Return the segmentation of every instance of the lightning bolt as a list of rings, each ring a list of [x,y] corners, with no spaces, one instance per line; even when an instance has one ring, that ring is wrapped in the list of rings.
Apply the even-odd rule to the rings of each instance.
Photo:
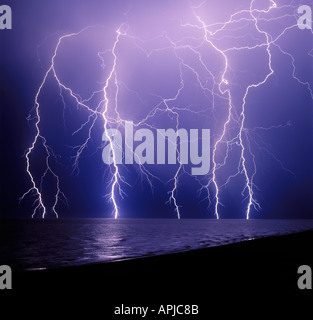
[[[42,189],[42,185],[43,181],[47,174],[47,173],[51,173],[54,177],[56,181],[56,187],[55,200],[53,205],[52,210],[56,217],[58,216],[56,209],[61,196],[63,196],[66,202],[66,198],[64,194],[60,189],[60,180],[57,174],[53,170],[50,165],[50,160],[53,153],[49,147],[48,147],[46,138],[41,135],[40,126],[41,117],[40,116],[40,104],[38,100],[43,87],[51,71],[55,76],[54,64],[55,56],[56,58],[58,48],[61,42],[65,38],[71,36],[75,34],[71,34],[66,36],[61,37],[58,42],[52,58],[50,67],[45,74],[42,82],[40,85],[35,97],[35,128],[36,132],[33,140],[31,145],[25,154],[26,162],[26,171],[31,181],[31,188],[21,196],[20,200],[24,199],[25,196],[30,193],[35,193],[35,198],[34,205],[36,205],[33,212],[32,217],[34,217],[37,211],[40,209],[42,210],[42,218],[44,218],[46,214],[47,210],[43,200]],[[30,168],[30,157],[31,153],[35,150],[35,147],[39,144],[39,140],[40,141],[45,150],[46,154],[46,169],[44,173],[41,178],[41,182],[38,187],[38,182],[36,182]]]
[[[262,208],[257,196],[258,186],[254,183],[257,172],[257,158],[251,145],[251,141],[258,145],[251,135],[256,129],[269,130],[281,128],[285,125],[250,129],[246,127],[247,114],[246,110],[251,107],[249,100],[250,93],[263,87],[275,73],[272,59],[274,48],[290,59],[292,71],[291,76],[296,82],[306,87],[313,100],[313,92],[310,82],[303,80],[297,75],[296,58],[278,42],[291,31],[297,27],[297,7],[293,0],[290,4],[280,5],[270,0],[264,9],[256,9],[260,2],[251,0],[246,8],[232,13],[226,21],[215,23],[208,23],[201,13],[209,1],[204,1],[197,5],[189,4],[190,16],[188,22],[178,22],[177,28],[194,30],[195,36],[183,36],[178,39],[173,40],[166,29],[154,40],[161,39],[166,40],[164,45],[149,50],[145,49],[145,41],[132,33],[129,22],[123,22],[116,31],[111,49],[105,51],[111,53],[112,63],[102,89],[94,91],[89,98],[83,99],[60,79],[56,70],[55,61],[62,43],[71,37],[78,37],[85,32],[98,26],[89,26],[76,33],[71,33],[59,37],[48,68],[35,96],[34,116],[29,118],[35,121],[35,134],[30,146],[25,152],[26,170],[31,186],[22,196],[20,201],[28,195],[35,196],[33,218],[39,210],[43,219],[47,212],[43,190],[43,185],[49,174],[55,181],[55,191],[52,212],[58,217],[57,211],[60,201],[67,203],[67,199],[61,189],[61,179],[54,168],[57,158],[42,131],[40,114],[44,110],[39,101],[50,75],[56,80],[64,108],[66,104],[64,98],[65,92],[78,107],[88,112],[87,118],[73,134],[73,136],[87,127],[87,134],[82,143],[72,148],[75,152],[73,159],[73,172],[79,173],[79,160],[92,138],[92,133],[98,120],[102,120],[105,137],[110,147],[113,163],[109,167],[110,178],[108,182],[109,191],[106,197],[113,207],[113,215],[115,219],[120,216],[118,203],[126,194],[122,185],[132,186],[122,172],[122,165],[117,163],[113,138],[108,133],[111,128],[123,127],[125,122],[119,111],[118,99],[121,86],[143,102],[139,93],[129,87],[118,77],[119,55],[119,44],[125,39],[130,40],[148,58],[170,49],[177,60],[179,72],[179,81],[176,92],[171,96],[165,97],[152,93],[150,94],[159,100],[142,119],[133,124],[137,127],[144,126],[156,129],[149,121],[162,113],[175,120],[177,131],[180,126],[180,117],[181,113],[204,114],[207,110],[193,110],[191,106],[179,106],[178,101],[185,89],[185,81],[189,74],[193,75],[199,87],[212,106],[211,110],[221,125],[215,136],[212,151],[212,169],[204,180],[191,176],[200,184],[200,192],[205,190],[210,207],[213,202],[213,212],[216,219],[221,217],[222,195],[224,187],[232,180],[240,176],[244,178],[241,193],[245,206],[244,215],[246,219],[250,218],[252,210],[258,211]],[[250,52],[256,49],[265,49],[268,62],[264,65],[265,73],[261,80],[251,82],[245,86],[240,105],[234,98],[238,89],[231,76],[232,70],[231,54],[235,52]],[[173,177],[164,184],[171,184],[167,203],[173,206],[178,220],[182,215],[182,206],[178,203],[177,196],[180,185],[180,176],[188,173],[181,161],[179,152],[177,147],[177,157],[178,165]],[[40,178],[36,180],[31,163],[31,157],[41,145],[45,153],[45,170]],[[222,61],[219,71],[214,70],[205,61],[200,48],[205,45],[213,50]],[[236,170],[222,180],[221,173],[228,162],[234,149],[239,150],[239,157]],[[253,26],[254,34],[249,33],[255,44],[251,45],[240,45],[243,37],[230,35],[232,31],[244,30],[248,26]],[[152,191],[154,179],[159,179],[143,164],[138,164],[139,172],[148,182]],[[275,36],[263,27],[266,22],[276,22],[284,27]],[[225,102],[227,112],[222,119],[218,119],[218,107],[216,103],[217,97]],[[274,154],[268,151],[263,144],[260,149],[269,153],[280,165],[282,169],[292,174]],[[191,53],[201,70],[183,56],[185,51]],[[228,37],[238,41],[239,45],[226,46],[222,40]],[[98,52],[98,56],[103,66],[108,66],[102,52]],[[282,22],[287,17],[295,22],[285,26]],[[101,96],[99,103],[93,106],[93,99],[97,96]],[[313,57],[312,50],[307,54]],[[200,72],[206,75],[205,81]],[[115,97],[109,96],[112,91]],[[126,144],[126,149],[131,147]]]
[[[262,87],[274,73],[272,66],[272,61],[271,46],[277,46],[283,54],[288,55],[292,62],[293,71],[292,76],[299,83],[307,87],[312,97],[312,90],[309,82],[305,82],[299,79],[296,75],[295,59],[291,54],[283,50],[276,42],[289,30],[298,26],[295,24],[287,27],[273,40],[270,34],[262,30],[259,26],[259,20],[263,20],[267,21],[274,20],[274,18],[258,18],[257,15],[270,13],[271,10],[277,9],[277,5],[274,1],[270,1],[270,5],[268,9],[260,10],[252,8],[256,1],[251,0],[249,10],[242,10],[232,14],[230,18],[227,22],[214,25],[207,25],[194,10],[199,9],[207,2],[202,3],[193,10],[194,15],[199,23],[199,26],[188,24],[190,26],[203,29],[205,36],[205,41],[223,57],[224,61],[224,68],[220,82],[218,86],[221,94],[226,94],[229,102],[228,114],[223,126],[223,130],[220,136],[216,141],[213,148],[213,161],[212,178],[205,187],[208,191],[210,185],[213,184],[215,191],[215,205],[214,210],[216,218],[219,219],[219,210],[220,200],[219,195],[221,191],[217,181],[217,170],[226,164],[229,152],[229,147],[235,143],[241,147],[240,160],[236,173],[228,177],[224,186],[233,178],[243,173],[245,180],[245,185],[242,191],[242,196],[247,195],[248,202],[245,214],[245,218],[249,220],[252,206],[256,210],[260,210],[261,206],[255,197],[254,190],[254,178],[256,174],[256,163],[255,156],[252,152],[250,143],[245,125],[247,101],[250,90]],[[229,69],[229,62],[227,54],[233,50],[251,50],[259,47],[265,47],[268,57],[268,72],[262,81],[248,85],[245,91],[241,108],[239,123],[239,134],[234,138],[227,140],[226,138],[227,130],[233,114],[233,107],[231,93],[230,89],[222,89],[222,84],[227,84],[230,82],[226,79],[226,75]],[[215,45],[212,39],[220,32],[226,30],[227,27],[241,21],[252,21],[258,34],[263,35],[265,39],[261,44],[250,47],[232,47],[226,50],[222,50]],[[226,139],[227,151],[222,163],[217,163],[217,151],[225,139]],[[249,175],[246,163],[248,153],[252,159],[253,167],[253,172]],[[217,26],[221,26],[212,33],[209,29]],[[281,162],[273,155],[272,155],[275,160],[280,163],[283,169],[285,169]],[[237,18],[244,14],[249,14],[250,18],[247,17]],[[287,16],[284,15],[275,19],[279,20]],[[297,10],[295,5],[294,10]],[[293,173],[287,169],[288,172]],[[246,143],[244,142],[245,137]]]
[[[117,218],[119,213],[118,208],[116,197],[116,190],[117,188],[121,197],[123,194],[119,181],[123,179],[120,174],[118,165],[116,163],[116,157],[115,150],[113,144],[112,137],[107,134],[108,130],[108,121],[107,117],[109,102],[107,91],[109,84],[112,79],[115,79],[115,83],[117,86],[117,80],[116,69],[117,61],[116,48],[120,38],[121,33],[119,28],[117,31],[117,36],[112,49],[112,54],[114,58],[113,65],[110,73],[106,81],[105,85],[103,89],[104,97],[104,112],[103,110],[102,115],[104,122],[104,128],[106,137],[109,141],[110,147],[113,157],[113,164],[114,170],[112,174],[111,185],[111,191],[108,197],[112,203],[114,208],[114,215],[115,219]],[[118,86],[117,91],[118,93]]]

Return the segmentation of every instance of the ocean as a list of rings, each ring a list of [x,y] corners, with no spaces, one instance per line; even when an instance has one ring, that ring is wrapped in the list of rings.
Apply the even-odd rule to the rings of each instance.
[[[62,219],[56,220],[33,220],[0,220],[0,265],[6,264],[17,270],[34,270],[93,263],[99,263],[151,256],[222,245],[264,237],[294,233],[313,229],[313,220],[220,220],[204,219],[194,220],[186,219],[182,220],[162,219],[96,219],[66,220]]]

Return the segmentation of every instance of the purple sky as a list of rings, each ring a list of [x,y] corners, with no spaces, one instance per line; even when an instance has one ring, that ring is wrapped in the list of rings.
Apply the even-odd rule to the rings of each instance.
[[[5,216],[30,217],[37,206],[36,216],[42,216],[44,206],[50,216],[55,208],[60,217],[113,217],[117,206],[119,217],[190,218],[247,218],[312,218],[313,164],[312,92],[313,42],[312,30],[300,30],[297,26],[299,4],[313,4],[299,1],[276,1],[276,7],[272,1],[224,1],[66,1],[17,3],[7,0],[13,11],[13,30],[0,30],[1,52],[1,143],[5,152],[2,159],[6,168],[1,186]],[[138,129],[149,128],[156,135],[156,129],[211,129],[210,172],[204,176],[190,176],[191,165],[144,165],[108,166],[101,161],[103,128],[118,128],[124,134],[124,121],[132,121]],[[18,198],[34,186],[22,202],[18,205]],[[30,175],[26,170],[27,151],[29,151]],[[34,150],[29,149],[38,133]],[[63,199],[63,192],[67,199],[68,207]],[[30,173],[36,184],[31,184]]]

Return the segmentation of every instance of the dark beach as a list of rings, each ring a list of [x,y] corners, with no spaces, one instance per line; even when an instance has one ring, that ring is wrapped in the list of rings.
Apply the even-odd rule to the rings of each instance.
[[[227,314],[233,316],[256,315],[250,313],[252,309],[257,315],[286,315],[293,311],[302,311],[313,303],[312,290],[300,290],[297,286],[298,275],[297,270],[300,265],[308,265],[313,267],[313,230],[300,233],[252,240],[234,244],[179,253],[100,264],[93,264],[48,270],[21,272],[13,272],[13,290],[0,292],[2,302],[10,303],[12,313],[24,310],[25,315],[35,315],[39,310],[35,309],[37,305],[50,316],[54,314],[75,315],[86,311],[92,320],[96,314],[102,319],[130,319],[129,315],[120,316],[114,315],[114,308],[123,304],[129,306],[145,306],[157,309],[160,305],[175,304],[199,305],[199,315],[177,315],[173,318],[196,319],[210,319],[217,310],[220,317]],[[167,319],[171,316],[152,314],[146,316],[147,319]],[[137,315],[136,319],[142,318]]]

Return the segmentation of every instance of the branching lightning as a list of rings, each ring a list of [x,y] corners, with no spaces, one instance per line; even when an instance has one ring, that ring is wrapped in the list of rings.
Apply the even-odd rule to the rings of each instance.
[[[144,40],[132,33],[127,21],[122,23],[116,31],[112,46],[109,51],[112,62],[102,90],[95,90],[89,98],[84,100],[68,86],[63,83],[58,75],[56,61],[60,46],[70,38],[77,37],[95,26],[89,26],[78,32],[64,35],[59,37],[48,68],[36,93],[33,111],[35,134],[30,146],[25,153],[26,171],[31,183],[30,189],[23,194],[21,199],[30,194],[35,197],[32,218],[40,211],[43,218],[46,216],[47,210],[42,186],[49,173],[54,179],[56,188],[52,210],[56,217],[60,201],[67,202],[65,195],[61,189],[61,180],[53,165],[53,161],[56,157],[46,138],[42,133],[40,114],[44,109],[39,101],[47,82],[48,77],[52,76],[58,85],[63,103],[65,106],[65,94],[80,108],[84,109],[88,114],[87,118],[73,134],[74,135],[88,127],[87,135],[80,145],[73,147],[75,153],[73,157],[73,172],[79,173],[79,160],[90,142],[97,121],[102,121],[105,134],[112,153],[113,162],[110,166],[109,192],[106,197],[112,206],[114,219],[120,217],[119,202],[126,194],[122,185],[132,185],[122,173],[121,166],[116,160],[114,142],[108,133],[109,129],[124,126],[125,120],[119,111],[118,97],[121,85],[141,99],[140,94],[131,88],[128,88],[118,74],[119,62],[119,45],[126,39],[134,44],[147,58],[169,50],[174,53],[179,69],[179,82],[175,94],[165,97],[151,93],[159,100],[142,119],[134,123],[134,127],[145,126],[153,128],[149,121],[159,115],[164,114],[175,120],[176,131],[180,126],[180,115],[184,113],[201,114],[206,111],[193,110],[191,105],[182,107],[176,104],[185,89],[185,81],[189,72],[193,75],[204,96],[211,102],[213,113],[218,115],[218,107],[215,102],[217,98],[222,99],[227,107],[227,111],[223,118],[218,120],[221,125],[215,134],[212,149],[212,163],[211,170],[204,181],[196,178],[200,185],[200,191],[205,191],[207,200],[213,205],[213,213],[217,220],[221,217],[220,211],[223,189],[233,178],[242,177],[244,181],[241,192],[244,209],[243,214],[246,219],[250,218],[252,210],[260,211],[261,205],[257,198],[258,188],[255,183],[257,172],[257,158],[251,146],[252,141],[256,145],[251,135],[257,130],[267,130],[283,128],[284,124],[265,128],[254,128],[250,129],[246,128],[247,108],[253,107],[249,101],[250,93],[266,85],[275,73],[273,62],[273,49],[278,50],[284,56],[289,58],[292,70],[291,77],[298,83],[306,87],[313,99],[312,85],[307,81],[303,80],[297,75],[296,60],[294,56],[280,45],[279,41],[291,30],[297,28],[296,6],[292,2],[288,5],[280,6],[272,0],[262,9],[257,9],[258,1],[251,0],[247,8],[232,13],[228,19],[219,23],[210,23],[202,14],[207,0],[198,5],[190,5],[190,22],[177,22],[177,28],[194,30],[195,37],[186,36],[173,40],[166,29],[159,35],[159,39],[164,39],[166,44],[150,50],[145,49]],[[263,49],[267,57],[267,63],[263,66],[265,71],[261,79],[252,81],[244,87],[240,106],[234,98],[238,89],[234,84],[231,76],[232,68],[231,54],[235,52],[250,52],[256,49]],[[182,215],[181,206],[177,200],[180,184],[180,176],[187,173],[177,151],[178,164],[173,176],[168,182],[170,186],[168,204],[173,206],[178,220]],[[241,44],[242,37],[238,37],[238,44],[227,47],[226,38],[236,39],[230,32],[253,27],[253,45]],[[31,157],[41,145],[45,152],[45,170],[40,179],[35,178]],[[220,71],[213,70],[205,61],[201,49],[204,45],[213,50],[221,61]],[[224,180],[220,177],[233,149],[240,150],[236,171],[228,173]],[[286,17],[293,18],[294,23],[287,25],[275,36],[264,28],[264,22],[282,22]],[[143,164],[138,166],[141,174],[153,190],[153,180],[158,178]],[[183,52],[190,52],[202,70],[198,69],[184,57]],[[263,145],[258,147],[267,152],[279,163],[282,169],[291,172],[285,168],[281,161]],[[102,97],[96,106],[92,105],[93,97],[98,95]],[[108,65],[100,51],[98,56],[103,65]],[[287,8],[292,9],[293,14],[283,12]],[[207,79],[204,81],[200,71],[206,74]],[[313,56],[312,49],[307,55]],[[113,100],[109,92],[114,92]]]

